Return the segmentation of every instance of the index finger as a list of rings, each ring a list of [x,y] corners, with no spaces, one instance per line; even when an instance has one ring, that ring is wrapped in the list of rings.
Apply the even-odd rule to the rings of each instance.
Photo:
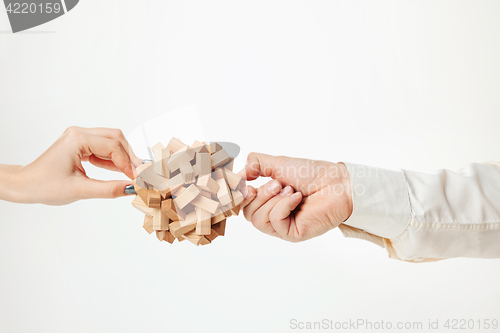
[[[86,135],[83,143],[82,141],[82,146],[89,155],[94,155],[100,159],[111,160],[115,166],[129,178],[134,179],[133,169],[130,157],[123,146],[120,141],[99,136],[91,135]]]
[[[260,177],[270,177],[274,179],[278,178],[277,172],[283,161],[284,161],[285,157],[281,156],[275,156],[259,153],[253,153],[248,154],[246,165],[244,169],[238,173],[243,179],[250,181],[254,180]]]
[[[130,157],[131,161],[136,168],[142,164],[142,160],[136,156],[127,140],[126,139],[122,131],[118,129],[97,127],[97,128],[74,127],[84,133],[92,135],[105,137],[109,139],[119,140],[124,149]]]

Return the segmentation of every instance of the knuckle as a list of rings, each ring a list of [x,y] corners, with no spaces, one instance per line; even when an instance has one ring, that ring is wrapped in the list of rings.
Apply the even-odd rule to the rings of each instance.
[[[120,141],[113,139],[112,139],[110,143],[110,147],[113,151],[117,151],[121,149],[121,145]]]
[[[68,127],[63,134],[63,136],[71,141],[73,141],[77,140],[81,138],[82,134],[79,128],[75,126],[70,126],[72,127]]]
[[[119,129],[113,129],[113,133],[114,137],[122,139],[120,138],[124,138],[124,136],[123,132]]]
[[[276,212],[272,211],[269,214],[269,220],[272,222],[279,222],[281,220],[277,214]]]
[[[78,127],[74,126],[71,126],[67,128],[63,133],[63,135],[67,135],[75,132],[78,131]]]
[[[107,193],[106,194],[108,198],[116,198],[120,196],[120,188],[117,186],[111,186],[107,189]]]

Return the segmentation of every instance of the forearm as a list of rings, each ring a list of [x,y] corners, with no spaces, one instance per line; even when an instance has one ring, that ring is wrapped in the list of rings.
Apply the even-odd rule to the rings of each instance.
[[[19,165],[12,165],[0,164],[0,200],[15,202],[21,202],[21,194],[23,186],[22,183],[22,176],[21,172],[23,167]]]

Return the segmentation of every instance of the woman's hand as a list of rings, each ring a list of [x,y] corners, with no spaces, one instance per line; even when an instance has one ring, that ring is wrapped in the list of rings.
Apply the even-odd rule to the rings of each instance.
[[[0,165],[0,184],[4,185],[4,190],[0,196],[0,199],[22,203],[40,203],[52,205],[64,205],[81,199],[100,198],[114,198],[126,195],[123,189],[132,182],[123,180],[107,181],[94,180],[88,177],[82,165],[82,161],[87,161],[99,167],[124,173],[129,179],[134,179],[135,166],[141,165],[142,161],[135,156],[125,138],[120,130],[103,128],[86,128],[70,127],[64,133],[51,147],[32,163],[24,167]]]

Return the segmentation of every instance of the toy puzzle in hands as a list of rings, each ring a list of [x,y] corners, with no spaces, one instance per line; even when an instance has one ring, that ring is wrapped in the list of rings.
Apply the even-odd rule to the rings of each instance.
[[[159,143],[152,147],[154,160],[144,164],[137,168],[137,177],[134,181],[134,188],[137,195],[131,204],[145,214],[144,229],[150,234],[154,232],[159,240],[173,243],[176,239],[180,241],[187,240],[196,245],[208,245],[218,236],[224,236],[227,217],[238,215],[243,198],[241,190],[245,186],[242,178],[233,172],[233,158],[217,143],[206,144],[202,142],[195,141],[190,147],[176,138],[172,138],[166,147]]]

